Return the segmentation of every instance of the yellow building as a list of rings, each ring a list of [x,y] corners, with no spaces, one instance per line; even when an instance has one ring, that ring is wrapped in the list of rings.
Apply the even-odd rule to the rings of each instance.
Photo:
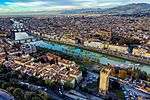
[[[111,70],[110,68],[103,68],[100,72],[100,76],[99,89],[99,93],[105,95],[106,95],[109,87],[109,78]]]
[[[127,74],[127,71],[123,70],[119,70],[119,76],[121,79],[125,79]]]
[[[148,52],[143,55],[146,57],[150,57],[150,52]]]
[[[115,51],[119,52],[121,52],[125,53],[126,52],[127,54],[128,50],[128,47],[127,46],[123,46],[111,45],[106,46],[109,47],[106,49]]]
[[[93,41],[89,42],[90,41],[86,41],[85,40],[84,45],[87,46],[98,48],[103,49],[104,48],[104,44],[100,42]]]
[[[143,49],[135,49],[137,48],[133,49],[133,54],[135,55],[147,57],[150,57],[150,54],[147,50]]]

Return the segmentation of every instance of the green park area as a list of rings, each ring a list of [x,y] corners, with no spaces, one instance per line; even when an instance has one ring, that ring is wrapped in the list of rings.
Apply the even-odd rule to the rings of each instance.
[[[125,100],[125,97],[123,91],[117,89],[116,91],[115,89],[116,96],[122,100]]]
[[[87,85],[86,88],[91,89],[93,89],[98,88],[98,84],[99,86],[98,82],[94,82],[92,83]]]

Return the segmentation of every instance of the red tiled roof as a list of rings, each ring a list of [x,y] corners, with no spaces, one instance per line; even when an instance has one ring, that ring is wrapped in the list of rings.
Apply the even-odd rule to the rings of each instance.
[[[54,58],[50,56],[46,56],[48,60],[53,60]]]

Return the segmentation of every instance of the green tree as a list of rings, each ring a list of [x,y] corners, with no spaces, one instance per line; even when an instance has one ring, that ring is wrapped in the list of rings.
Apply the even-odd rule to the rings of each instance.
[[[6,90],[9,86],[10,88],[10,84],[8,82],[4,82],[2,85],[2,88]]]
[[[141,71],[139,75],[140,78],[145,80],[147,77],[147,73],[145,71]]]
[[[38,97],[32,97],[32,99],[30,100],[42,100]]]
[[[0,88],[2,88],[2,84],[5,82],[2,80],[0,80]]]
[[[38,81],[36,77],[32,76],[29,76],[28,81],[29,82],[34,83]]]
[[[64,83],[64,89],[72,89],[73,88],[73,84],[71,82],[67,81]]]
[[[22,95],[22,90],[20,88],[16,88],[13,92],[12,94],[17,97]]]
[[[41,100],[47,100],[48,96],[46,92],[42,92],[38,95],[43,99]]]
[[[3,73],[7,73],[8,71],[8,70],[4,64],[0,64],[0,72]]]
[[[24,100],[30,100],[32,98],[30,92],[25,92],[24,95]]]
[[[14,87],[10,87],[8,91],[9,92],[12,94],[15,89]]]
[[[55,80],[48,79],[46,80],[45,81],[45,85],[49,87],[53,85],[54,81]]]

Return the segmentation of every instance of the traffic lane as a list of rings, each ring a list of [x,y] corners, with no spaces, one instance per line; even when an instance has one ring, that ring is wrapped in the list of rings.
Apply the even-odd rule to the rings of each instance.
[[[139,96],[144,97],[150,97],[150,95],[147,94],[137,90],[132,87],[128,85],[124,84],[125,89],[129,91],[129,90],[135,93]]]

